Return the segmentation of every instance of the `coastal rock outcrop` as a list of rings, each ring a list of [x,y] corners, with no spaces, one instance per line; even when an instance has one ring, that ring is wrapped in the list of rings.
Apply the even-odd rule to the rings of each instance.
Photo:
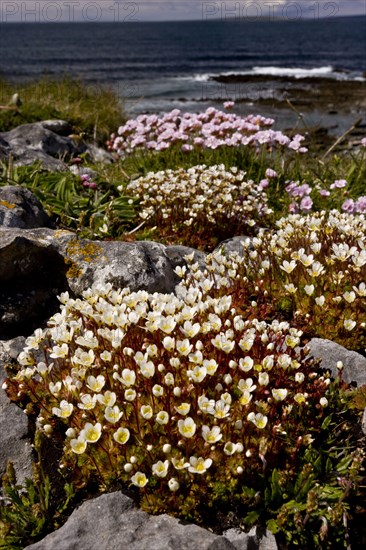
[[[20,165],[25,166],[30,165],[37,161],[41,161],[44,168],[49,170],[58,171],[66,171],[67,167],[63,160],[76,156],[86,151],[86,144],[79,143],[66,135],[71,129],[70,125],[66,121],[54,121],[45,121],[21,125],[7,132],[0,133],[2,148],[8,155],[12,157],[15,165]]]
[[[28,166],[38,161],[42,162],[42,166],[45,170],[60,172],[68,170],[67,161],[81,154],[86,153],[91,161],[109,163],[114,161],[114,156],[107,151],[93,144],[88,145],[75,134],[71,124],[66,121],[56,119],[24,124],[6,132],[0,132],[0,159],[6,161],[11,157],[15,166]]]
[[[173,293],[180,279],[173,270],[177,267],[187,264],[185,257],[193,252],[195,260],[203,266],[205,254],[187,247],[167,246],[155,242],[143,241],[131,243],[119,241],[109,241],[99,242],[72,238],[67,240],[58,239],[59,251],[64,257],[69,267],[67,274],[70,288],[76,295],[80,295],[85,290],[96,284],[105,284],[109,283],[118,288],[128,287],[133,290],[145,290],[150,292]]]
[[[38,201],[30,191],[18,186],[7,186],[0,189],[0,337],[14,337],[20,335],[29,335],[36,326],[41,325],[60,308],[57,297],[61,292],[68,291],[75,296],[79,296],[92,285],[109,283],[116,287],[129,287],[134,290],[145,290],[152,292],[173,293],[180,279],[173,269],[187,264],[185,257],[193,253],[194,259],[203,269],[205,254],[188,247],[180,246],[166,246],[153,242],[93,241],[79,238],[72,232],[65,230],[51,230],[49,218]]]
[[[134,290],[146,290],[150,292],[157,292],[168,293],[173,292],[175,287],[179,280],[170,263],[163,244],[148,242],[127,243],[119,241],[99,242],[75,239],[69,239],[64,250],[64,256],[69,264],[68,277],[70,288],[75,294],[79,295],[85,290],[93,285],[110,283],[117,288],[122,287],[129,287]]]

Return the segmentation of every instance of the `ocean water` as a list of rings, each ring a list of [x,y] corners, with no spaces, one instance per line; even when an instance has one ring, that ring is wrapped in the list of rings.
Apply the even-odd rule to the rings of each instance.
[[[364,80],[366,75],[366,17],[292,21],[211,21],[148,23],[22,23],[0,24],[0,77],[20,81],[44,75],[54,77],[66,74],[76,76],[94,86],[107,84],[114,87],[120,97],[125,99],[129,114],[164,111],[174,108],[202,110],[208,105],[231,99],[244,99],[250,103],[275,93],[280,77],[294,81],[315,77],[337,79]],[[248,86],[224,86],[212,78],[226,74],[248,75]]]

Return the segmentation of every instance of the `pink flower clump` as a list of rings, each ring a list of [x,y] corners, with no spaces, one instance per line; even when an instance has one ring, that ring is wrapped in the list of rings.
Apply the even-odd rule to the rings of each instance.
[[[305,153],[307,149],[301,146],[304,137],[297,134],[291,139],[280,131],[276,131],[271,128],[275,120],[258,115],[251,115],[244,117],[210,107],[204,113],[182,113],[178,108],[162,115],[140,115],[135,119],[131,119],[118,129],[118,135],[113,134],[108,144],[110,150],[117,152],[120,156],[124,157],[136,150],[146,150],[163,151],[178,143],[183,151],[190,151],[194,148],[209,149],[216,149],[222,146],[238,147],[243,146],[251,146],[257,148],[264,144],[271,148],[280,146],[286,147],[299,153]],[[225,103],[223,107],[227,109],[233,106]]]

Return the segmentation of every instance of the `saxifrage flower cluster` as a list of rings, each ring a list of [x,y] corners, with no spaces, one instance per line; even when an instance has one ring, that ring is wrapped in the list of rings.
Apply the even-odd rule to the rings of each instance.
[[[208,268],[212,273],[216,284],[226,289],[235,289],[232,294],[239,297],[248,318],[254,317],[263,318],[284,317],[291,320],[294,325],[305,330],[309,336],[317,336],[331,339],[351,349],[363,352],[366,346],[366,319],[365,308],[366,286],[366,220],[364,215],[345,214],[335,211],[322,212],[304,216],[293,214],[278,221],[274,231],[261,229],[256,237],[244,239],[239,253],[228,258],[221,254],[214,254],[208,258]]]
[[[245,181],[245,173],[237,168],[225,169],[224,165],[212,166],[199,165],[188,169],[169,170],[151,173],[132,181],[123,191],[140,198],[141,218],[147,222],[149,227],[157,226],[161,236],[174,234],[176,239],[180,239],[191,246],[208,235],[215,234],[223,237],[245,233],[260,221],[262,225],[267,225],[272,212],[268,206],[266,193],[252,181]]]
[[[163,490],[188,494],[191,484],[199,478],[214,479],[221,475],[250,476],[263,469],[263,462],[273,467],[280,453],[284,462],[294,460],[299,451],[310,444],[324,416],[330,380],[294,350],[300,344],[301,332],[285,323],[243,319],[239,308],[233,307],[234,298],[216,287],[210,275],[201,279],[196,265],[190,267],[197,277],[193,285],[181,284],[178,296],[112,289],[110,285],[85,291],[82,299],[72,299],[66,294],[61,295],[62,309],[49,321],[49,328],[36,331],[26,342],[27,346],[18,359],[23,368],[7,384],[20,400],[27,396],[31,401],[27,408],[28,412],[39,411],[38,425],[47,434],[55,433],[59,421],[65,425],[66,433],[62,465],[72,471],[76,484],[83,485],[93,473],[102,483],[117,479],[152,492],[159,486]],[[32,353],[43,348],[45,359],[37,362]]]

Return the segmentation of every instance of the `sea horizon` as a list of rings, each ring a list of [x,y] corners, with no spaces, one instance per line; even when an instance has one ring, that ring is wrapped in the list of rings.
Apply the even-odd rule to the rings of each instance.
[[[156,25],[190,23],[202,23],[207,24],[220,22],[221,23],[237,23],[246,24],[266,22],[270,23],[283,22],[296,24],[302,22],[312,22],[327,21],[345,19],[355,19],[366,18],[366,14],[351,14],[349,15],[337,14],[330,17],[326,15],[315,17],[305,15],[298,19],[291,19],[279,16],[273,17],[272,16],[250,17],[241,18],[231,17],[221,18],[223,17],[211,18],[206,20],[198,19],[185,19],[179,20],[175,19],[167,20],[127,20],[129,19],[119,21],[107,20],[89,21],[84,19],[51,21],[44,20],[34,21],[29,21],[25,20],[19,21],[12,21],[10,20],[4,21],[0,19],[0,25],[71,25],[75,24],[92,25],[118,25],[122,24],[131,25],[131,24]]]

